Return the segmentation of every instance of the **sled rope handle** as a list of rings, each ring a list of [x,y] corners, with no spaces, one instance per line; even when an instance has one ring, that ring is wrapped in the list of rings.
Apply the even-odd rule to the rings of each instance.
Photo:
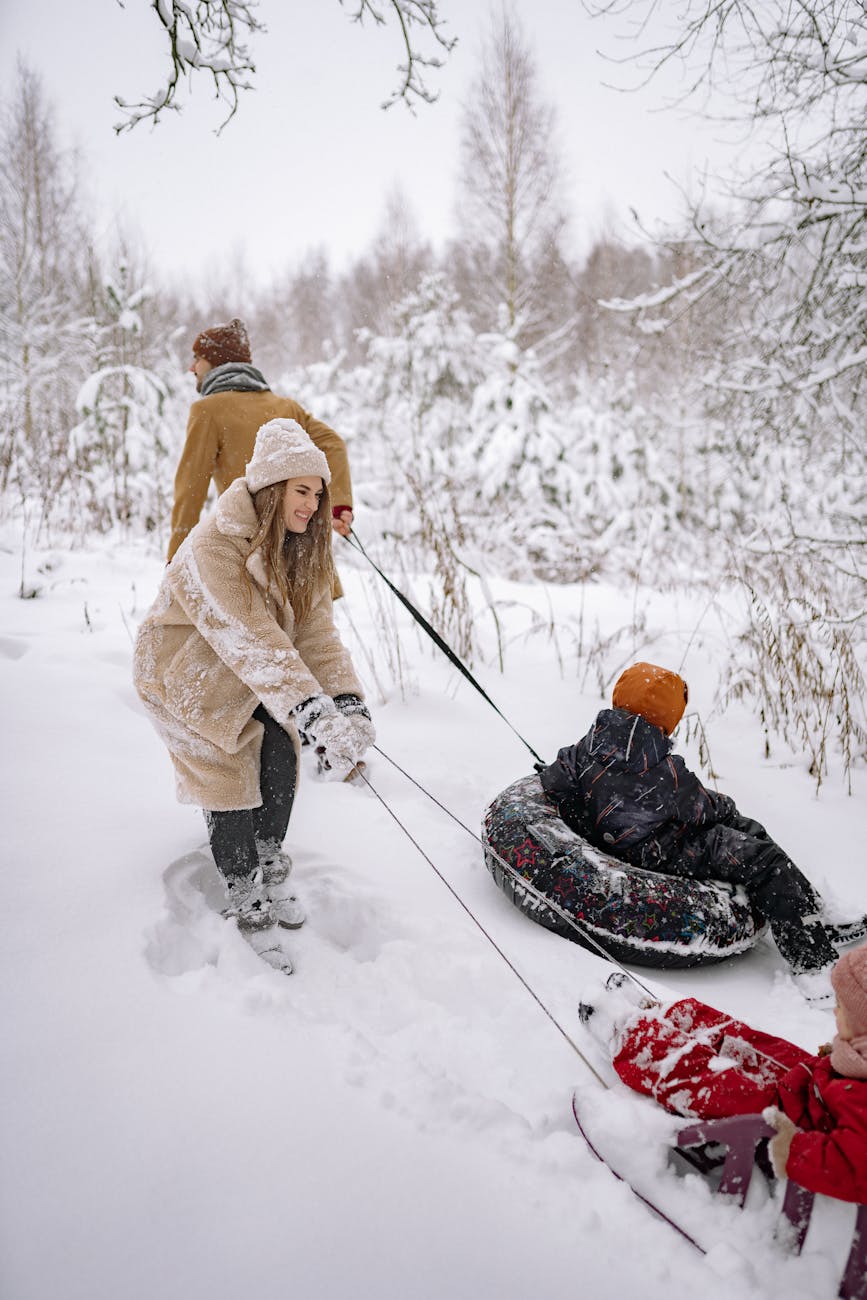
[[[604,1088],[608,1089],[609,1085],[582,1052],[572,1038],[518,970],[497,942],[479,920],[439,869],[372,783],[362,768],[356,767],[354,771],[368,787],[386,811],[392,818],[459,904],[488,941],[590,1072]]]
[[[460,658],[424,616],[400,590],[388,578],[368,554],[353,528],[346,540],[364,557],[392,592],[440,649],[495,711],[531,754],[536,762],[544,765],[544,761],[528,742],[520,734],[487,693]]]

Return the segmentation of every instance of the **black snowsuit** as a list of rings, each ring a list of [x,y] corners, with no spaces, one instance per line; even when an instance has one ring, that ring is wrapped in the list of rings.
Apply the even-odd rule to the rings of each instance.
[[[838,955],[817,918],[822,903],[808,881],[759,823],[741,815],[730,797],[708,790],[678,755],[671,755],[672,741],[660,727],[622,709],[602,709],[587,735],[575,745],[561,749],[555,762],[540,770],[541,784],[568,826],[601,850],[640,868],[701,880],[712,879],[743,886],[753,907],[766,918],[782,955],[796,971],[819,969]]]

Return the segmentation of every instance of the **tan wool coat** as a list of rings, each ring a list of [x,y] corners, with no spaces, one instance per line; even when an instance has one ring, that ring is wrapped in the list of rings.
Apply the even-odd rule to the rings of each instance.
[[[134,680],[138,691],[174,762],[178,800],[218,811],[260,806],[259,765],[263,727],[252,715],[260,702],[299,744],[291,714],[294,707],[316,694],[364,693],[333,623],[331,593],[324,586],[304,622],[297,623],[290,605],[281,605],[278,591],[268,580],[260,551],[250,551],[258,520],[245,479],[239,479],[220,497],[214,514],[198,524],[166,571],[157,599],[139,629],[134,654]]]
[[[212,479],[219,495],[234,481],[242,476],[253,452],[257,430],[266,422],[277,417],[293,419],[304,429],[326,457],[332,477],[329,492],[332,505],[352,507],[352,492],[348,459],[344,440],[327,425],[317,420],[295,401],[267,391],[259,392],[231,391],[212,394],[193,402],[189,416],[184,449],[176,471],[168,559],[172,559],[180,544],[198,522]]]

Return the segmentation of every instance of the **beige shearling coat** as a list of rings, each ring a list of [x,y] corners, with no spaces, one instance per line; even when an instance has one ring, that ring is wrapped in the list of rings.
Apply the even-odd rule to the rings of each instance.
[[[244,479],[238,479],[221,495],[214,513],[196,526],[167,569],[156,600],[137,633],[134,660],[134,683],[174,762],[178,800],[218,812],[260,806],[259,764],[263,726],[252,716],[260,702],[299,744],[291,714],[294,707],[316,694],[363,693],[349,655],[333,625],[331,592],[323,587],[308,617],[297,624],[291,606],[281,604],[276,589],[268,584],[261,552],[250,550],[258,519]]]

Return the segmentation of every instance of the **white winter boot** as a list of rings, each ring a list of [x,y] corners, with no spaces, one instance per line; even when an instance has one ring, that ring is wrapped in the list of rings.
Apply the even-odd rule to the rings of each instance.
[[[226,880],[227,904],[222,913],[228,918],[237,920],[239,929],[249,932],[267,929],[277,924],[273,905],[268,897],[261,879],[261,873],[257,872],[250,876],[231,878]]]
[[[290,958],[283,948],[280,931],[276,926],[265,930],[252,931],[244,935],[246,940],[262,960],[273,969],[283,974],[289,975],[293,973],[293,965]]]
[[[266,895],[271,903],[274,916],[277,923],[285,928],[292,929],[300,928],[306,919],[306,911],[287,883],[293,864],[290,855],[276,843],[272,841],[257,844],[261,875]]]
[[[792,981],[808,1003],[830,1004],[834,1001],[835,995],[830,976],[834,963],[831,963],[821,969],[798,972],[792,972]]]
[[[274,919],[279,926],[288,929],[298,929],[303,925],[306,919],[306,911],[295,895],[288,892],[289,887],[272,886],[265,884],[264,888],[271,907]]]
[[[613,1049],[617,1037],[638,1012],[659,1005],[638,983],[623,972],[617,971],[588,989],[582,998],[578,1008],[579,1018],[593,1038],[608,1051]]]
[[[264,883],[269,886],[283,884],[291,873],[293,863],[289,854],[278,844],[273,841],[257,842],[257,851]]]
[[[270,885],[264,880],[262,867],[252,875],[227,881],[228,903],[223,913],[226,917],[236,919],[240,929],[248,932],[262,930],[277,925],[289,929],[299,929],[306,919],[306,912],[295,895],[289,894],[288,889]]]

